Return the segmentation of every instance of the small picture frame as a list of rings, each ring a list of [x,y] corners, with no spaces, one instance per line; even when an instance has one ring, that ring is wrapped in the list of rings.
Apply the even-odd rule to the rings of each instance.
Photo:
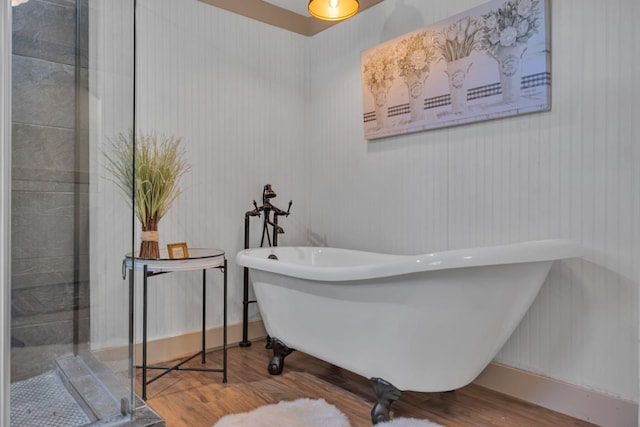
[[[182,242],[178,243],[167,244],[168,253],[170,259],[180,259],[189,257],[188,250],[186,243]]]

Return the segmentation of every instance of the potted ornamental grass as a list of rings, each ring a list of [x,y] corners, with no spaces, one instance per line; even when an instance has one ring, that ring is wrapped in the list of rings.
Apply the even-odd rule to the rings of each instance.
[[[185,159],[186,152],[181,144],[183,139],[172,136],[159,136],[155,133],[140,133],[134,139],[134,132],[119,134],[115,140],[110,141],[110,153],[105,155],[107,160],[106,169],[112,174],[113,180],[123,192],[129,205],[133,204],[136,216],[142,225],[141,244],[138,257],[148,259],[156,259],[160,257],[159,249],[158,224],[181,192],[178,185],[179,179],[191,168]],[[133,166],[134,152],[135,150],[135,171]]]

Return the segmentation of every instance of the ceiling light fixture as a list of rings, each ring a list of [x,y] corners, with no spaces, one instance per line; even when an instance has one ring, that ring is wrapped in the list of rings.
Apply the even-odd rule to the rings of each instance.
[[[308,6],[308,12],[314,17],[322,20],[333,21],[343,20],[349,18],[357,13],[359,9],[359,4],[358,0],[310,0]]]

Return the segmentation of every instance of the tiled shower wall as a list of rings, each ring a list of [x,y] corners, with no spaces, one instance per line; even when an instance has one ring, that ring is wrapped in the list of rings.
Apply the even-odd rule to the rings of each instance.
[[[75,332],[79,341],[87,343],[89,326],[88,263],[88,202],[86,149],[88,137],[86,106],[87,57],[85,44],[80,46],[80,67],[76,68],[76,2],[72,0],[31,1],[13,8],[12,155],[12,324],[12,381],[28,377],[49,369],[57,356],[71,352]],[[74,298],[78,298],[79,312],[74,326]],[[86,34],[85,17],[79,30]],[[74,292],[74,280],[79,285]],[[76,77],[80,83],[76,89]]]

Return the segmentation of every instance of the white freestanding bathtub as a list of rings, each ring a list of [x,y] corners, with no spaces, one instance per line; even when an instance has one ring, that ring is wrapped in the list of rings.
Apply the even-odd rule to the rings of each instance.
[[[268,368],[273,375],[282,372],[285,357],[294,348],[371,379],[378,396],[378,403],[372,412],[373,423],[388,420],[389,405],[400,396],[400,390],[427,392],[450,391],[464,386],[473,381],[495,356],[515,329],[531,305],[546,278],[554,260],[581,256],[580,246],[565,240],[541,240],[498,246],[446,251],[412,256],[393,255],[324,247],[284,247],[249,249],[238,252],[237,263],[248,268],[264,325],[274,343],[274,358]]]

